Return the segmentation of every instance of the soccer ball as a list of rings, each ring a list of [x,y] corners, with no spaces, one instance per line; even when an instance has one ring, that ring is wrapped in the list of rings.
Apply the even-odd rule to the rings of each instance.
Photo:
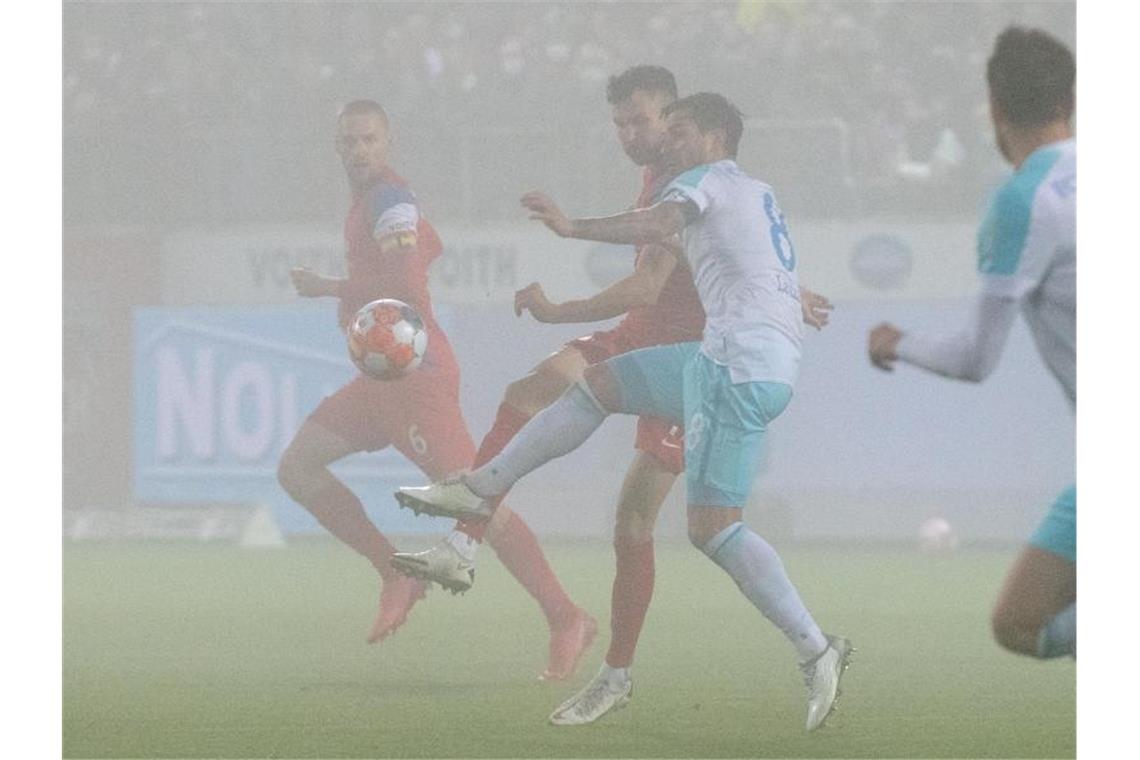
[[[357,312],[348,329],[347,340],[350,357],[363,373],[380,380],[392,380],[408,374],[419,366],[427,348],[428,336],[421,318],[411,306],[396,299],[380,299],[367,304]]]
[[[920,550],[926,553],[951,553],[958,547],[958,536],[948,521],[940,517],[933,517],[920,524],[918,540]]]

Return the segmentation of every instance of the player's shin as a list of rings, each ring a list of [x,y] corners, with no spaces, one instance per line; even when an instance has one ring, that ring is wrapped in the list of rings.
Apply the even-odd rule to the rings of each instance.
[[[510,442],[499,455],[464,477],[464,482],[477,495],[486,498],[505,493],[519,479],[547,462],[571,452],[587,440],[608,415],[589,391],[579,383],[569,389],[555,402],[531,419]]]
[[[614,668],[627,668],[631,665],[638,640],[654,590],[655,570],[654,546],[652,537],[644,541],[622,536],[615,538],[614,545],[616,563],[611,599],[611,643],[605,659],[607,665]]]
[[[828,647],[827,639],[807,609],[789,578],[777,553],[767,542],[740,521],[723,529],[701,547],[705,554],[729,574],[752,604],[770,621],[778,627],[795,647],[801,661],[807,661],[816,657]]]
[[[1076,603],[1075,601],[1052,618],[1043,626],[1038,635],[1036,653],[1039,658],[1053,658],[1067,655],[1072,656],[1076,655],[1077,626],[1076,621]]]
[[[393,546],[369,519],[358,497],[337,479],[329,477],[325,488],[301,503],[318,521],[331,534],[369,560],[386,581],[395,575],[388,562],[395,551]]]
[[[512,511],[502,508],[496,512],[496,517],[506,511],[506,517],[502,525],[488,535],[488,541],[504,566],[540,605],[551,629],[564,627],[573,622],[578,609],[566,593],[546,559],[534,534],[522,519]]]

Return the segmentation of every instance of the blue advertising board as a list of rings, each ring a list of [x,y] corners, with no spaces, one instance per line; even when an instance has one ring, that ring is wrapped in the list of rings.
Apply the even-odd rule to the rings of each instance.
[[[323,398],[352,378],[357,371],[348,358],[331,303],[257,307],[162,307],[137,309],[134,316],[133,427],[133,487],[137,501],[174,503],[233,502],[269,504],[282,530],[289,532],[317,530],[318,523],[283,491],[275,478],[278,459],[301,423]],[[450,524],[398,510],[390,492],[399,484],[426,482],[426,477],[394,449],[353,455],[334,464],[331,470],[359,495],[373,521],[384,531],[407,533],[445,530]]]

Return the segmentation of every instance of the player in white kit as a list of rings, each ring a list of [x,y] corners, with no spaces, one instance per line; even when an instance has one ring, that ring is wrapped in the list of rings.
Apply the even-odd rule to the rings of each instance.
[[[587,368],[584,381],[570,388],[558,401],[533,418],[498,456],[459,479],[420,488],[400,488],[396,498],[422,512],[458,518],[490,518],[491,499],[537,467],[580,446],[610,413],[659,416],[686,426],[685,465],[690,540],[733,578],[746,597],[785,634],[797,651],[809,691],[806,729],[819,728],[832,710],[851,647],[846,638],[824,635],[803,603],[773,548],[742,522],[742,510],[750,491],[768,425],[789,403],[799,366],[802,316],[796,273],[796,254],[771,187],[745,174],[734,161],[743,126],[739,111],[721,95],[700,93],[669,103],[664,151],[671,169],[679,173],[651,207],[602,218],[570,220],[544,195],[532,192],[522,199],[532,215],[561,236],[623,244],[668,243],[683,235],[684,261],[691,270],[707,318],[702,340],[634,350]],[[596,695],[618,707],[629,699],[628,679],[615,679],[613,691]]]
[[[982,289],[967,328],[944,336],[914,335],[886,323],[875,328],[869,336],[869,355],[874,365],[889,371],[896,359],[948,377],[980,383],[996,365],[1018,311],[1025,317],[1041,357],[1076,410],[1076,149],[1071,122],[1074,109],[1075,62],[1066,46],[1041,31],[1010,27],[999,36],[987,70],[992,116],[999,149],[1016,171],[995,195],[978,235],[978,265]],[[1041,658],[1072,655],[1076,652],[1076,489],[1073,485],[1060,495],[1010,571],[992,616],[996,641],[1011,651]]]

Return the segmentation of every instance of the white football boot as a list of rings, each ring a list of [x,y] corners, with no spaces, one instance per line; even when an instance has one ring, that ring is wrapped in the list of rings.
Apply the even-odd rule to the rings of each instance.
[[[554,725],[583,725],[591,723],[607,714],[623,707],[629,702],[632,691],[632,679],[627,676],[615,682],[610,676],[611,670],[604,662],[597,675],[579,692],[563,703],[550,715],[549,722]]]
[[[473,492],[460,478],[453,478],[422,487],[400,487],[395,493],[395,497],[401,507],[413,510],[417,514],[424,513],[435,516],[472,521],[485,521],[491,518],[494,509],[487,501]]]
[[[464,593],[474,585],[475,570],[474,563],[464,558],[451,544],[444,540],[427,550],[415,553],[395,553],[389,563],[399,572],[408,576],[436,583],[455,594]]]
[[[835,707],[835,702],[839,695],[839,682],[849,663],[849,655],[854,651],[849,640],[843,637],[827,635],[828,645],[826,650],[813,660],[799,665],[808,689],[808,708],[806,722],[806,730],[812,731],[822,726]]]

